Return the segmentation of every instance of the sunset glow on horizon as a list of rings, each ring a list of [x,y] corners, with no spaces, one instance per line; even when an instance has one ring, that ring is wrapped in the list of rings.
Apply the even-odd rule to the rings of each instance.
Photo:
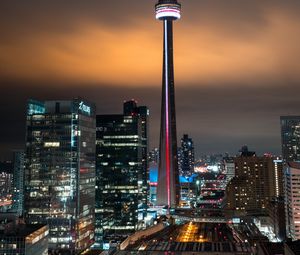
[[[161,56],[162,43],[160,37],[162,27],[153,18],[151,11],[146,3],[138,5],[140,13],[125,13],[118,9],[114,15],[123,15],[123,23],[111,25],[109,19],[102,19],[79,12],[77,5],[71,6],[65,17],[54,4],[45,17],[28,9],[21,13],[25,22],[32,15],[31,19],[35,18],[38,26],[24,28],[25,24],[11,20],[13,18],[4,16],[6,23],[11,21],[10,27],[3,30],[5,40],[1,38],[0,51],[0,77],[10,80],[19,79],[29,82],[40,82],[46,80],[64,81],[71,84],[75,82],[84,82],[94,84],[108,84],[122,86],[160,86],[161,80]],[[300,18],[295,14],[293,9],[283,8],[275,4],[266,10],[263,5],[252,3],[258,8],[262,20],[249,20],[247,16],[243,17],[240,11],[247,7],[240,3],[233,14],[229,4],[228,9],[222,4],[214,11],[212,5],[204,1],[203,5],[186,0],[183,10],[183,18],[174,31],[175,65],[177,86],[185,86],[195,84],[239,83],[246,80],[250,83],[263,82],[287,78],[295,80],[300,80],[299,51],[296,50],[300,42]],[[93,8],[94,1],[86,8]],[[105,11],[100,9],[99,16]],[[49,16],[58,17],[52,20]],[[219,11],[223,6],[223,12]]]

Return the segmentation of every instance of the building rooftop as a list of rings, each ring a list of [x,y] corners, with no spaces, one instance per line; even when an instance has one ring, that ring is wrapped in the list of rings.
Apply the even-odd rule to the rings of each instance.
[[[159,254],[165,252],[180,254],[183,253],[208,252],[211,254],[253,254],[253,249],[249,242],[242,242],[236,239],[231,230],[226,224],[214,223],[190,223],[192,222],[180,225],[171,225],[156,233],[147,237],[142,237],[135,242],[126,247],[124,251],[117,251],[117,255],[125,255],[135,251],[142,254]]]
[[[19,224],[15,224],[14,222],[10,222],[3,225],[1,225],[0,232],[0,236],[1,238],[6,237],[26,237],[44,227],[46,226],[44,225],[39,224],[35,225]]]
[[[248,243],[219,242],[202,242],[204,243],[196,242],[152,242],[154,243],[145,244],[144,246],[140,246],[138,250],[139,254],[159,254],[167,251],[173,254],[176,252],[176,254],[185,254],[185,253],[189,254],[199,252],[208,252],[211,254],[253,254],[254,251]],[[132,254],[132,250],[126,250],[124,251],[119,251],[115,254],[119,255],[123,255]]]
[[[299,169],[300,171],[300,162],[288,162],[288,166],[292,168]]]

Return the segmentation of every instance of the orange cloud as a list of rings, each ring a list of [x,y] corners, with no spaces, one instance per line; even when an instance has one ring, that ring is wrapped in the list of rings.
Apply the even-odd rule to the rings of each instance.
[[[116,26],[110,27],[86,20],[75,22],[72,33],[57,33],[49,32],[37,33],[29,31],[26,38],[23,34],[12,43],[0,43],[0,73],[2,77],[37,81],[52,80],[63,80],[71,83],[80,82],[85,82],[97,84],[113,84],[131,86],[160,86],[161,76],[162,47],[162,28],[156,20],[147,21],[141,18],[138,25],[128,27],[124,26],[120,27]],[[287,78],[299,80],[299,62],[300,54],[298,49],[300,44],[300,21],[298,17],[276,9],[270,9],[265,15],[265,23],[262,27],[256,26],[248,36],[239,33],[244,29],[241,24],[240,30],[233,33],[227,33],[228,24],[224,24],[219,20],[212,20],[204,24],[181,21],[175,23],[174,28],[175,39],[174,41],[176,85],[199,84],[237,83],[241,82],[248,83],[282,80]]]

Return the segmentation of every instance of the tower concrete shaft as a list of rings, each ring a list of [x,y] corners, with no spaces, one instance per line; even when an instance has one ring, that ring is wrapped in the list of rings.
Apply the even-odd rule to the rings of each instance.
[[[163,47],[163,63],[162,86],[161,117],[160,142],[160,155],[158,176],[157,199],[157,205],[162,206],[166,206],[169,208],[178,206],[179,200],[179,179],[178,172],[177,149],[176,117],[175,104],[174,76],[173,53],[173,20],[180,19],[180,4],[178,4],[176,0],[160,0],[156,6],[156,18],[163,21],[163,34],[164,38]]]

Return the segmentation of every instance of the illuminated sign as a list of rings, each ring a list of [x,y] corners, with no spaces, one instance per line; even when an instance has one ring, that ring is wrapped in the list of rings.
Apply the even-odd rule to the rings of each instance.
[[[91,113],[91,107],[86,105],[85,105],[83,101],[82,100],[79,104],[79,110],[80,110],[90,115]]]

